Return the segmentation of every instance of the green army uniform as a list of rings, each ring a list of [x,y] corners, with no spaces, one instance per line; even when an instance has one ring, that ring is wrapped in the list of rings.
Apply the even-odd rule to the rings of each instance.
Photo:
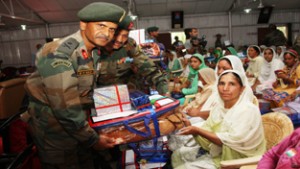
[[[91,152],[91,147],[99,141],[99,135],[88,125],[86,114],[86,110],[94,105],[91,95],[98,73],[96,69],[99,60],[98,49],[92,50],[92,57],[88,57],[87,49],[82,38],[80,30],[77,32],[60,40],[45,44],[39,51],[36,56],[36,66],[37,70],[28,78],[25,85],[30,101],[28,111],[31,117],[28,122],[30,131],[38,151],[43,168],[71,168],[73,169],[94,168]],[[105,21],[117,23],[124,17],[125,11],[118,6],[107,3],[98,2],[88,5],[77,14],[82,22],[96,21]]]
[[[38,71],[34,72],[28,79],[26,83],[26,88],[30,96],[31,101],[29,106],[31,118],[29,122],[31,130],[36,146],[40,147],[39,152],[42,161],[51,163],[55,162],[60,163],[64,163],[69,162],[64,160],[65,156],[77,156],[76,148],[80,146],[91,147],[98,139],[98,135],[88,124],[86,120],[86,114],[83,107],[90,107],[93,102],[89,96],[92,89],[96,73],[95,66],[99,57],[95,53],[92,58],[84,58],[81,51],[86,51],[85,47],[81,38],[80,31],[64,39],[45,45],[37,55],[37,59],[36,66]]]
[[[164,94],[168,92],[167,83],[167,79],[160,71],[156,66],[151,59],[150,59],[142,52],[140,48],[136,43],[134,39],[128,38],[128,43],[119,49],[120,50],[115,50],[111,53],[107,52],[104,48],[101,52],[100,65],[100,72],[98,80],[98,85],[102,86],[106,85],[117,84],[126,84],[130,83],[136,85],[137,88],[141,90],[143,84],[138,84],[135,82],[141,82],[142,77],[150,86],[154,86],[160,94]],[[131,70],[132,66],[137,67],[137,75]]]

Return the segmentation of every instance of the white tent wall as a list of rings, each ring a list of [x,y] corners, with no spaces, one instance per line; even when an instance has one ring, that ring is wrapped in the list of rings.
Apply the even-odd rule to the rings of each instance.
[[[79,29],[79,23],[66,23],[64,24],[52,24],[35,28],[29,28],[24,31],[20,30],[0,31],[0,57],[3,61],[3,67],[10,66],[14,66],[18,67],[23,66],[27,66],[32,64],[32,56],[36,51],[36,44],[41,43],[45,43],[45,39],[48,35],[52,38],[60,38],[75,32]],[[229,20],[228,13],[216,13],[218,14],[184,15],[184,27],[194,27],[198,28],[200,36],[205,35],[208,42],[208,46],[214,46],[215,36],[218,32],[219,33],[225,36],[221,40],[229,40]],[[257,44],[257,27],[267,27],[269,24],[256,24],[258,19],[259,13],[257,12],[253,12],[249,14],[239,13],[241,14],[233,13],[231,16],[231,26],[232,37],[231,42],[237,47],[242,45]],[[292,23],[292,35],[293,39],[300,34],[300,11],[293,10],[291,11],[273,11],[269,23],[281,24]],[[171,29],[171,16],[164,16],[160,17],[151,17],[139,18],[137,24],[137,28],[146,28],[150,26],[158,26],[161,32],[180,31]]]

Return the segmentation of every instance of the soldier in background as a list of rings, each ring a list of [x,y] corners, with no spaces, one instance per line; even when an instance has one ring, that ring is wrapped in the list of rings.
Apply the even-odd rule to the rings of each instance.
[[[145,91],[143,83],[144,79],[150,86],[155,88],[159,93],[164,95],[168,92],[167,83],[167,79],[159,70],[152,60],[147,57],[140,49],[139,45],[137,45],[134,39],[127,37],[129,36],[129,32],[133,27],[133,23],[130,17],[128,16],[119,24],[117,32],[113,41],[106,45],[101,52],[100,65],[100,74],[98,80],[98,84],[99,86],[115,84],[127,84],[131,88],[140,90]]]
[[[159,43],[157,39],[159,33],[157,32],[159,32],[159,28],[155,26],[154,26],[147,28],[148,36],[149,34],[149,39],[152,39],[154,41],[152,42]]]
[[[39,51],[36,56],[36,70],[28,79],[25,86],[30,98],[29,110],[29,128],[38,151],[43,169],[83,169],[85,168],[90,169],[94,168],[93,159],[91,152],[92,148],[98,150],[114,147],[116,143],[113,139],[95,132],[89,125],[86,119],[86,111],[94,105],[90,94],[93,88],[97,74],[96,68],[99,58],[99,52],[98,47],[104,46],[112,40],[118,24],[125,16],[125,11],[121,7],[108,3],[96,2],[88,5],[79,11],[77,15],[80,19],[80,29],[79,31],[60,40],[45,44]]]
[[[266,35],[265,36],[263,40],[262,44],[268,46],[266,47],[275,46],[286,46],[287,44],[287,40],[284,35],[282,31],[278,30],[276,25],[274,24],[270,24],[269,27],[269,33]]]

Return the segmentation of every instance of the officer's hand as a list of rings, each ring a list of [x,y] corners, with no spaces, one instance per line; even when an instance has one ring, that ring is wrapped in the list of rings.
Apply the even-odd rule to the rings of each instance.
[[[100,135],[98,141],[93,147],[95,150],[101,150],[109,148],[113,148],[115,145],[116,144],[115,139],[108,137],[104,135]]]

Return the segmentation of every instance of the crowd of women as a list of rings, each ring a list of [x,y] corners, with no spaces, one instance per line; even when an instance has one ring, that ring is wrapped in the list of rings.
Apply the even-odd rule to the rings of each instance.
[[[185,116],[185,127],[175,134],[170,136],[169,143],[169,147],[173,151],[171,160],[173,168],[220,168],[220,161],[263,155],[266,151],[266,145],[261,118],[258,99],[264,99],[270,102],[272,108],[284,106],[284,102],[296,102],[300,92],[297,88],[300,86],[300,72],[299,55],[295,50],[286,48],[282,46],[274,47],[269,47],[252,45],[247,48],[247,58],[240,58],[233,47],[228,47],[226,50],[216,49],[212,52],[214,60],[208,60],[209,54],[205,56],[198,53],[184,55],[183,57],[175,51],[168,51],[166,55],[168,62],[168,76],[170,80],[169,87],[172,97],[180,100],[181,105],[176,111],[182,112]],[[276,165],[286,168],[291,168],[296,165],[300,165],[300,160],[292,156],[294,160],[292,162],[286,159],[284,154],[292,148],[300,155],[300,147],[299,134],[299,129],[282,143],[268,151],[264,156],[259,165],[265,168],[275,168]],[[187,95],[195,94],[194,100],[185,100]]]

